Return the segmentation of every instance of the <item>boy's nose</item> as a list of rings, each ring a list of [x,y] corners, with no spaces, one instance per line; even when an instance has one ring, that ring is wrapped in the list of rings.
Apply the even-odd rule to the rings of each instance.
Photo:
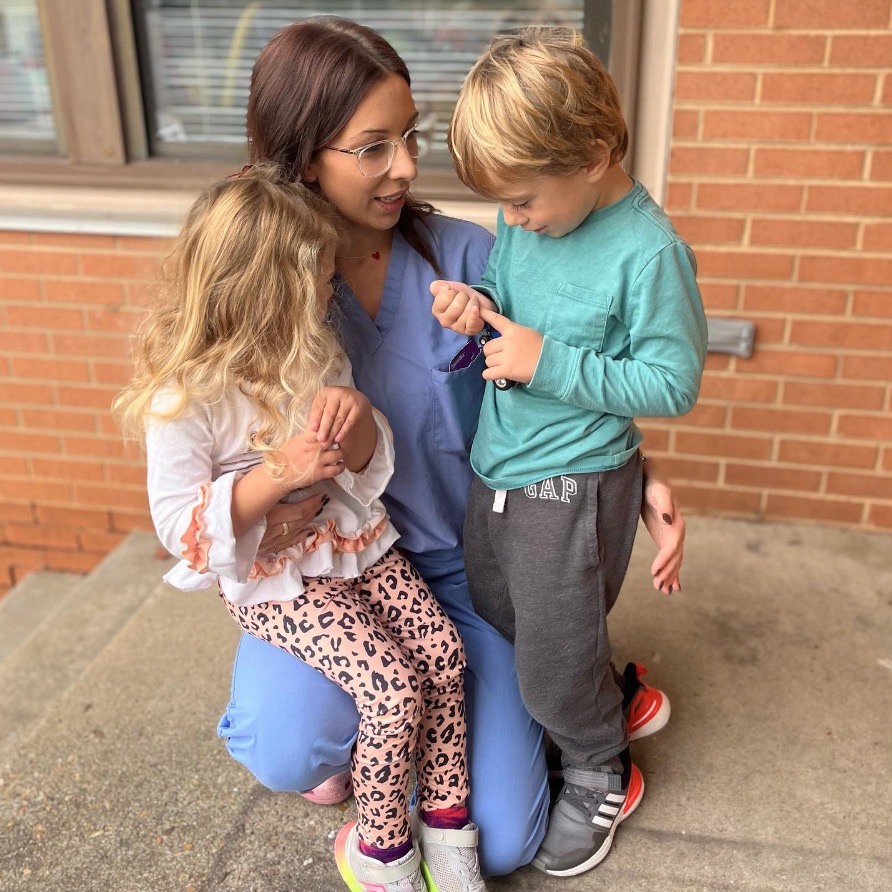
[[[503,205],[503,215],[505,222],[508,226],[514,226],[521,225],[526,222],[527,216],[523,211],[519,212],[514,210],[511,205]]]

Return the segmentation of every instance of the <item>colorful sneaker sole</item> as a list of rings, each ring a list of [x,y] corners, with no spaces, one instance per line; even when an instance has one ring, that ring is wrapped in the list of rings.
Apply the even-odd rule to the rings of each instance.
[[[356,822],[352,821],[344,825],[337,834],[334,847],[336,864],[339,872],[351,892],[366,892],[367,887],[359,882],[349,864],[346,847],[349,835]]]
[[[609,828],[605,839],[601,846],[584,862],[571,868],[560,870],[549,869],[534,859],[531,865],[549,875],[560,877],[574,876],[585,872],[595,867],[602,862],[609,852],[617,827],[636,810],[643,797],[644,789],[644,782],[642,774],[636,765],[632,764],[629,782],[623,805]]]

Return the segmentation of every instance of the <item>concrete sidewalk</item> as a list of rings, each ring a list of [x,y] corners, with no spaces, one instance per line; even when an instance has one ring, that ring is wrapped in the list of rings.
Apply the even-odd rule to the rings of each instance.
[[[648,788],[641,806],[619,830],[610,856],[594,872],[561,881],[527,868],[488,883],[489,890],[651,892],[746,890],[750,892],[888,892],[892,879],[892,537],[803,526],[765,525],[702,517],[690,519],[683,593],[666,598],[649,588],[650,542],[642,535],[610,628],[618,664],[633,659],[649,667],[648,681],[669,693],[673,720],[659,735],[632,744]],[[159,584],[29,730],[0,741],[0,889],[48,892],[343,892],[332,856],[333,835],[353,813],[352,804],[326,808],[311,805],[298,796],[267,791],[228,757],[213,728],[225,704],[237,630],[213,595],[186,595]],[[25,672],[35,673],[35,690],[46,690],[39,662],[27,670],[28,635],[0,666],[0,701]],[[75,626],[60,607],[35,631],[66,646],[66,630]],[[91,610],[86,589],[67,610]],[[119,558],[122,578],[134,567],[133,557]],[[149,554],[154,541],[147,537],[135,543]]]

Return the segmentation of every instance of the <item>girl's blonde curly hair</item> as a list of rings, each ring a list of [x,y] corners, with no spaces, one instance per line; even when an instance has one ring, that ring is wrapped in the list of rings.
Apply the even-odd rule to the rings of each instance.
[[[250,446],[265,453],[264,460],[277,470],[276,452],[290,435],[305,425],[306,406],[324,383],[340,369],[343,353],[331,319],[330,295],[337,235],[335,212],[324,200],[300,184],[287,181],[275,167],[253,166],[238,176],[214,184],[195,201],[172,250],[163,264],[160,293],[137,330],[134,347],[135,372],[129,385],[112,404],[127,435],[143,439],[147,417],[170,420],[181,414],[190,403],[216,404],[228,390],[237,387],[257,405],[259,428]],[[159,391],[175,396],[164,401],[164,410],[152,406]]]

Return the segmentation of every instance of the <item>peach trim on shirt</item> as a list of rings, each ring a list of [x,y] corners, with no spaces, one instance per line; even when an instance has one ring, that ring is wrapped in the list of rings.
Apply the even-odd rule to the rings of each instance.
[[[201,484],[199,491],[199,502],[193,507],[191,521],[188,528],[181,538],[181,542],[185,546],[182,552],[182,556],[188,563],[189,568],[200,573],[205,573],[208,569],[208,562],[209,540],[201,537],[206,530],[203,514],[209,502],[210,492],[210,484]]]
[[[328,519],[322,527],[311,527],[307,538],[303,546],[297,545],[275,555],[273,565],[265,565],[255,560],[248,579],[263,578],[278,575],[283,572],[287,561],[298,561],[304,556],[312,553],[328,542],[332,543],[332,551],[344,553],[359,553],[383,534],[389,522],[386,515],[374,526],[365,525],[353,536],[346,535],[337,528],[333,520]]]

